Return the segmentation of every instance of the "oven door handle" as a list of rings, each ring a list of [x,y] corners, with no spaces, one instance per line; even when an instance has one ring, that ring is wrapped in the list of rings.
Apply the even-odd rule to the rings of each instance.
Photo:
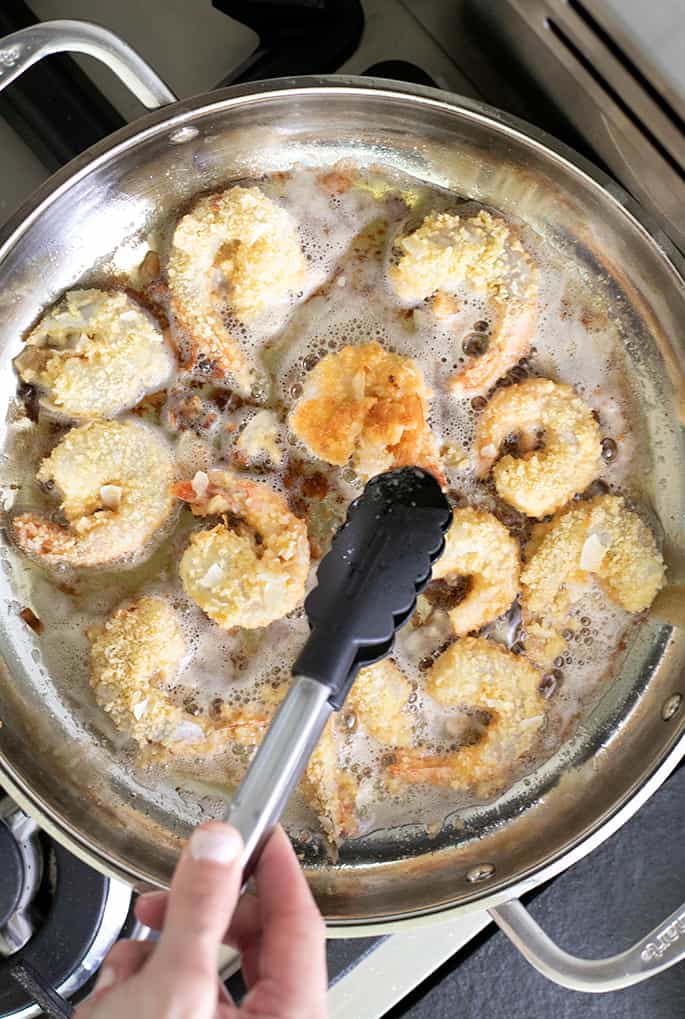
[[[55,20],[27,27],[0,39],[0,92],[34,64],[48,55],[63,52],[83,53],[96,58],[109,67],[147,109],[156,109],[177,101],[177,97],[151,67],[133,48],[107,29],[91,23],[73,20]]]
[[[559,947],[536,922],[522,903],[516,899],[489,909],[490,915],[528,962],[543,975],[552,981],[571,990],[594,993],[608,992],[625,988],[642,981],[668,968],[685,958],[685,904],[643,938],[625,951],[614,956],[596,960],[583,959],[569,954]]]

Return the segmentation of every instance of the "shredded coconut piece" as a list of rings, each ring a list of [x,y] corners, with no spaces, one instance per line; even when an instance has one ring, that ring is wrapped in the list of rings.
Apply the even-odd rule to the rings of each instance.
[[[122,496],[122,487],[112,484],[107,484],[100,487],[100,496],[103,507],[114,510],[119,508]]]
[[[205,496],[209,487],[209,482],[208,475],[203,471],[197,471],[191,482],[192,487],[197,496],[201,498]]]
[[[211,565],[203,577],[199,578],[197,582],[199,586],[206,589],[210,589],[222,579],[223,572],[221,566],[216,562],[211,564]]]
[[[136,703],[132,707],[132,713],[136,720],[140,720],[146,712],[148,705],[148,700],[147,698]]]
[[[603,543],[598,535],[594,533],[589,535],[584,544],[581,553],[579,566],[583,570],[593,572],[599,569],[606,553],[609,543]]]

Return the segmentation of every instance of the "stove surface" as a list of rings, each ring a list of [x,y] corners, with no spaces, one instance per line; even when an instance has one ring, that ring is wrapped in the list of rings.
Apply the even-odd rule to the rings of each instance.
[[[59,1019],[71,1015],[71,1003],[80,1000],[89,990],[105,955],[119,937],[144,937],[149,932],[135,920],[132,910],[133,893],[127,885],[103,876],[78,859],[40,830],[34,821],[0,791],[0,1016],[25,1019],[44,1014]]]

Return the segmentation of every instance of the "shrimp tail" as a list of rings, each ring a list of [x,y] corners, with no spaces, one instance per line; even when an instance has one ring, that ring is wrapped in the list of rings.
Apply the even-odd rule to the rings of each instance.
[[[193,503],[198,501],[199,497],[191,481],[186,480],[174,483],[170,490],[172,495],[187,503]]]
[[[392,778],[414,784],[427,784],[445,786],[450,786],[455,776],[455,756],[446,754],[427,756],[419,750],[401,749],[395,752],[393,763],[388,765],[388,773]]]
[[[55,559],[60,560],[70,555],[76,546],[76,539],[61,526],[51,521],[37,517],[29,513],[24,513],[14,518],[12,522],[12,530],[17,544],[29,554],[43,558],[47,561]]]

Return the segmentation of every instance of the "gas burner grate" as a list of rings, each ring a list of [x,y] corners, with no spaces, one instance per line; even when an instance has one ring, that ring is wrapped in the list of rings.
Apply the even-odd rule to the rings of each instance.
[[[73,1013],[69,998],[87,985],[114,941],[123,933],[142,934],[131,913],[132,890],[119,882],[113,882],[77,858],[39,829],[33,820],[6,798],[0,800],[0,873],[3,879],[0,900],[0,1016],[10,1015],[15,1019],[28,1019],[41,1013],[53,1019],[64,1019]]]

